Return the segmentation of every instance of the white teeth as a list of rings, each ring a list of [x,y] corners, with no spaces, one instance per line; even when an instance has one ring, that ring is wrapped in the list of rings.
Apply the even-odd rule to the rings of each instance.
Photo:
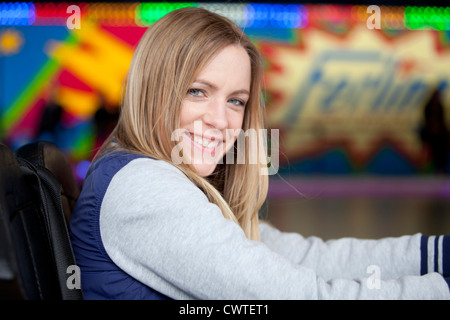
[[[208,139],[203,139],[195,135],[193,140],[197,143],[203,146],[203,147],[212,148],[216,148],[219,143],[219,141],[215,140],[216,141],[212,141]]]
[[[217,141],[212,141],[208,144],[208,148],[213,148],[217,147],[217,146],[219,142]]]

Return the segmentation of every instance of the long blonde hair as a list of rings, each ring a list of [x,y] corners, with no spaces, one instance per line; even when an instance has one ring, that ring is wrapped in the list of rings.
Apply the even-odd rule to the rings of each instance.
[[[241,45],[249,55],[251,63],[251,78],[250,97],[246,106],[242,131],[249,129],[262,130],[263,126],[262,74],[263,68],[259,52],[241,29],[229,20],[221,16],[203,9],[190,7],[173,11],[150,26],[143,36],[135,51],[128,73],[118,124],[98,152],[97,157],[114,150],[122,149],[172,163],[171,152],[176,145],[171,139],[172,132],[178,128],[181,104],[190,86],[199,72],[211,58],[228,45]],[[258,213],[267,195],[268,177],[260,172],[268,167],[259,161],[255,164],[228,164],[224,162],[218,165],[212,175],[206,178],[200,177],[191,165],[183,164],[176,165],[194,183],[205,193],[209,200],[220,208],[225,218],[235,221],[242,228],[249,239],[259,240]],[[258,134],[258,151],[264,147]],[[245,155],[249,154],[249,144],[245,143]]]

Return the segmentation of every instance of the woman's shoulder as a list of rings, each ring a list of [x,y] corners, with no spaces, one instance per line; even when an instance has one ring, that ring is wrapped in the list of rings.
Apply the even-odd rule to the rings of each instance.
[[[103,198],[102,205],[106,208],[106,203],[113,203],[112,207],[108,206],[112,211],[118,210],[120,213],[134,207],[137,211],[145,207],[147,211],[156,207],[178,211],[179,208],[187,206],[187,202],[193,201],[197,204],[201,203],[206,204],[208,201],[205,195],[183,172],[174,165],[166,161],[142,156],[138,157],[126,155],[115,155],[116,159],[112,160],[106,160],[102,166],[107,168],[102,170],[110,170],[111,162],[115,166],[119,163],[119,169],[116,167],[113,175],[108,177],[109,181]]]
[[[197,189],[195,186],[181,170],[174,165],[166,161],[153,158],[148,156],[132,153],[120,151],[115,151],[107,154],[96,160],[91,167],[89,174],[96,185],[107,186],[107,189],[118,190],[121,194],[149,192],[149,190],[160,191],[164,188],[166,193],[170,193],[176,189],[183,187],[192,191],[192,188]]]
[[[96,159],[91,165],[88,171],[87,175],[97,172],[116,172],[122,168],[135,159],[144,158],[151,159],[143,155],[128,152],[124,151],[112,151],[114,152],[109,152]]]
[[[106,154],[94,161],[90,167],[87,175],[94,175],[98,177],[109,177],[110,179],[118,174],[119,172],[126,171],[128,176],[156,175],[172,173],[181,174],[180,170],[171,164],[165,161],[156,159],[148,156],[124,151],[114,151]]]

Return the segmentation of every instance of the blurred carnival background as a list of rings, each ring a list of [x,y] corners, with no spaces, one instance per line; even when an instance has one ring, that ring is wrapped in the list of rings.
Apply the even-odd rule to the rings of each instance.
[[[329,238],[345,236],[370,237],[394,236],[418,232],[450,234],[450,169],[449,146],[450,94],[450,6],[386,2],[372,6],[368,3],[253,3],[231,2],[168,3],[100,2],[73,3],[49,2],[0,2],[0,140],[15,149],[34,140],[54,141],[67,155],[80,185],[95,152],[114,126],[118,116],[122,86],[135,46],[148,26],[171,10],[186,6],[199,6],[226,16],[243,28],[264,55],[267,128],[279,129],[279,172],[272,176],[268,200],[262,214],[283,230]]]

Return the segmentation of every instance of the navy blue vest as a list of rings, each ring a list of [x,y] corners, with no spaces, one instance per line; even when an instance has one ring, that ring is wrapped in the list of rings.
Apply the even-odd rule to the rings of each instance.
[[[109,257],[103,245],[100,233],[99,219],[100,215],[100,209],[104,196],[113,176],[122,168],[131,161],[144,156],[122,152],[113,152],[95,161],[90,167],[84,182],[83,187],[70,221],[71,239],[76,261],[81,271],[81,283],[84,299],[148,299],[157,300],[167,299],[169,298],[133,278],[118,267]]]

